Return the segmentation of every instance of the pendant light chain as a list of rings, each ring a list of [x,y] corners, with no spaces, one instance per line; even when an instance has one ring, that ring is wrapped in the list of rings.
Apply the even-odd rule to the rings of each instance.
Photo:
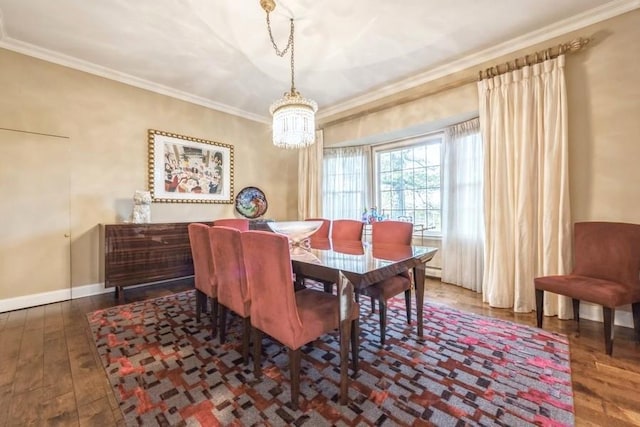
[[[288,38],[288,42],[284,49],[280,50],[277,45],[273,36],[271,27],[270,18],[270,13],[266,12],[266,18],[267,24],[270,40],[275,51],[278,56],[283,57],[291,48],[291,58],[290,62],[291,68],[291,95],[295,94],[294,73],[294,21],[292,17],[290,20],[290,33]]]

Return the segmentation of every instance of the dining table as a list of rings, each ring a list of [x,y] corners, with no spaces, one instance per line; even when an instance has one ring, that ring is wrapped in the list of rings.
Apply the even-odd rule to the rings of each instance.
[[[292,245],[291,250],[292,267],[298,285],[302,285],[304,277],[326,283],[336,283],[340,309],[339,338],[340,354],[340,404],[345,405],[348,401],[348,370],[351,323],[349,316],[355,303],[354,292],[404,272],[412,270],[414,275],[417,325],[417,337],[423,337],[423,316],[425,265],[437,253],[437,248],[425,246],[403,245],[357,241],[342,241],[327,239],[311,239],[302,245]]]

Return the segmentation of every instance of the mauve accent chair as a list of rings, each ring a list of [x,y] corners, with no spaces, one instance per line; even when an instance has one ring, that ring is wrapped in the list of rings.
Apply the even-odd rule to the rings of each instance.
[[[240,218],[224,218],[222,219],[218,219],[213,221],[213,226],[223,226],[227,227],[234,228],[241,231],[249,231],[249,220]]]
[[[217,295],[220,306],[219,313],[219,339],[221,344],[226,343],[226,330],[227,310],[231,310],[243,319],[242,354],[244,364],[248,363],[249,348],[251,332],[250,315],[250,297],[247,284],[241,238],[241,231],[231,227],[215,226],[209,229],[210,242],[217,282]]]
[[[209,240],[209,226],[201,223],[192,223],[188,225],[188,231],[194,268],[194,279],[196,291],[196,318],[199,323],[202,311],[206,312],[207,298],[211,301],[212,311],[211,309],[212,336],[216,335],[217,330],[216,326],[218,305],[217,298],[217,284]]]
[[[337,296],[311,289],[304,289],[294,292],[289,244],[287,237],[279,234],[262,231],[249,231],[241,234],[249,290],[251,297],[251,322],[254,332],[254,377],[261,378],[260,359],[263,333],[270,336],[288,348],[291,382],[291,408],[298,410],[301,346],[314,341],[324,334],[339,328],[339,301]],[[359,328],[358,324],[359,308],[355,303],[354,308],[349,317],[352,321],[351,343],[353,370],[357,372]]]
[[[579,314],[580,300],[601,305],[603,313],[605,350],[607,355],[612,355],[612,332],[616,307],[631,304],[637,343],[640,342],[640,225],[628,223],[606,222],[579,222],[574,225],[574,268],[570,274],[539,277],[534,279],[535,289],[537,326],[542,328],[544,292],[551,292],[572,298],[574,316],[579,333]]]
[[[308,218],[304,221],[318,221],[323,222],[319,229],[314,232],[310,237],[312,239],[319,239],[323,240],[329,238],[330,229],[331,225],[331,221],[327,219],[321,218]]]
[[[339,219],[332,221],[331,230],[331,239],[336,240],[349,241],[362,240],[363,228],[364,224],[360,221],[353,220],[349,219]]]
[[[411,324],[411,275],[407,271],[362,289],[360,293],[371,297],[372,305],[372,311],[375,312],[375,300],[379,302],[380,343],[383,347],[385,342],[387,319],[387,301],[400,293],[404,293],[406,309],[407,323]],[[394,245],[403,246],[408,248],[411,244],[413,231],[413,224],[409,222],[397,221],[383,221],[372,223],[372,244],[375,251],[377,245]]]

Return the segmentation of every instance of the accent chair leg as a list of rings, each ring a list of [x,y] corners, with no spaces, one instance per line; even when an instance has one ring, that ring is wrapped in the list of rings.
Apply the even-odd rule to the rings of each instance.
[[[407,324],[411,324],[411,289],[407,289],[404,293],[406,309]]]
[[[244,364],[247,365],[249,360],[249,352],[250,340],[251,328],[250,317],[243,318],[243,328],[242,349],[242,353]]]
[[[543,318],[543,309],[544,295],[544,291],[542,290],[536,289],[535,291],[536,307],[536,316],[537,326],[538,328],[542,328]]]
[[[301,352],[300,348],[294,350],[289,348],[288,350],[289,356],[290,369],[291,381],[291,405],[293,410],[298,410],[298,406],[300,383],[300,374]]]
[[[580,334],[580,300],[578,299],[572,299],[572,303],[574,318],[576,322],[577,331],[578,337]]]
[[[352,321],[351,334],[351,342],[352,360],[352,364],[353,376],[355,377],[358,371],[359,367],[359,337],[360,333],[359,326],[359,321],[357,318]]]
[[[253,326],[254,344],[253,348],[254,352],[253,356],[254,358],[254,376],[256,379],[260,379],[262,374],[261,367],[261,360],[262,342],[263,332]]]
[[[380,330],[380,344],[382,348],[385,344],[386,332],[386,319],[387,309],[386,300],[381,296],[379,299],[379,308]]]
[[[636,340],[639,344],[640,342],[640,302],[636,303],[632,303],[632,311],[633,315],[634,327],[636,336]]]
[[[612,347],[613,343],[612,336],[614,309],[607,307],[603,307],[604,332],[605,348],[606,354],[610,356],[612,355]]]
[[[221,305],[219,312],[219,327],[220,331],[219,338],[220,345],[225,344],[226,340],[226,333],[227,313],[228,309],[223,305]]]
[[[371,297],[371,312],[374,313],[375,313],[376,309],[375,311],[375,298],[373,297]]]

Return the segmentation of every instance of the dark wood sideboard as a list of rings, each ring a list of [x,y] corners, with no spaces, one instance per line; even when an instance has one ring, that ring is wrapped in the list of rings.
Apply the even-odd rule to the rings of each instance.
[[[104,263],[103,267],[105,287],[116,287],[116,295],[120,295],[123,288],[129,286],[181,279],[193,276],[194,271],[188,233],[188,225],[192,222],[173,222],[175,223],[123,224],[108,224],[102,225],[102,230],[104,245]],[[250,221],[250,229],[269,229],[264,221]],[[208,224],[212,223],[204,221],[193,221]]]

